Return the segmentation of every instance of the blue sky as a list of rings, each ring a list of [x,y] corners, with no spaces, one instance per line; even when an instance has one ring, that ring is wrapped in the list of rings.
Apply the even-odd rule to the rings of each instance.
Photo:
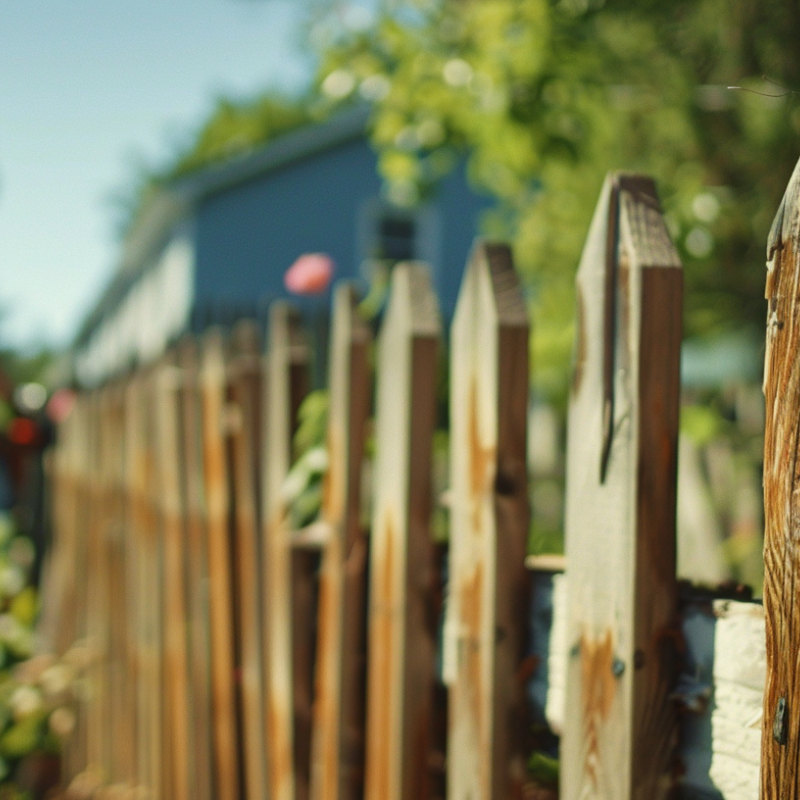
[[[133,161],[140,156],[149,162],[159,162],[204,119],[217,95],[246,96],[269,86],[293,90],[307,82],[312,64],[302,45],[298,0],[30,0],[26,2],[0,0],[0,306],[3,310],[0,343],[26,347],[44,342],[65,345],[115,267],[118,251],[110,195],[130,182]]]

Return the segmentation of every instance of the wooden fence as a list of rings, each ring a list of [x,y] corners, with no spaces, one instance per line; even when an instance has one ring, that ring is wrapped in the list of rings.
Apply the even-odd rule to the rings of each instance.
[[[675,510],[682,273],[649,178],[613,174],[603,189],[578,274],[578,329],[569,417],[566,526],[569,593],[552,560],[526,559],[529,516],[526,458],[529,399],[529,321],[510,251],[502,244],[477,243],[467,266],[449,338],[449,404],[446,416],[437,406],[444,352],[441,319],[426,269],[418,263],[395,266],[376,349],[352,287],[341,284],[334,292],[329,360],[328,460],[320,517],[309,529],[292,530],[285,490],[298,407],[308,389],[309,348],[299,316],[285,303],[272,307],[263,347],[254,322],[186,338],[157,363],[81,396],[62,428],[52,460],[55,532],[46,575],[41,637],[59,655],[81,648],[88,654],[87,687],[62,758],[65,795],[162,800],[376,800],[542,798],[557,796],[539,774],[530,775],[533,721],[546,718],[561,738],[561,797],[624,799],[702,795],[703,749],[688,714],[710,715],[699,664],[707,647],[711,600],[681,597],[675,573]],[[449,417],[449,488],[444,499],[433,493],[433,437],[442,416]],[[432,509],[442,501],[448,506],[449,545],[433,541]],[[547,703],[533,709],[531,686],[546,683]],[[555,621],[536,629],[537,602]],[[728,604],[717,616],[741,620]],[[734,739],[749,723],[731,723]]]

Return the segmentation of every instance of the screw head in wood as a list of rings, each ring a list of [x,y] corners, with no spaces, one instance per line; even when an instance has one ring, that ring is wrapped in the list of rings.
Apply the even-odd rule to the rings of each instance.
[[[618,657],[614,657],[611,667],[612,673],[616,678],[620,678],[623,674],[625,670],[625,662]]]

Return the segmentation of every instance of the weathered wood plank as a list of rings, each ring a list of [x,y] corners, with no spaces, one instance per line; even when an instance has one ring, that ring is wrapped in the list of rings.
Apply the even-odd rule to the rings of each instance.
[[[518,670],[523,660],[529,583],[524,564],[529,520],[526,456],[528,396],[529,326],[523,298],[507,246],[479,242],[473,250],[461,287],[451,333],[450,578],[446,629],[447,665],[446,678],[450,685],[448,760],[448,797],[454,800],[473,798],[521,798],[525,779],[524,686]]]
[[[233,558],[236,624],[237,671],[240,677],[239,687],[245,790],[245,796],[253,800],[262,800],[267,790],[263,709],[264,705],[262,647],[261,594],[258,510],[256,491],[258,476],[256,459],[260,430],[259,422],[260,376],[259,334],[255,322],[241,321],[232,332],[227,366],[228,396],[226,419],[230,445],[231,502],[233,509]]]
[[[224,418],[225,381],[224,342],[220,329],[212,329],[205,334],[202,349],[201,382],[202,404],[202,427],[205,501],[206,505],[210,612],[213,756],[215,780],[214,797],[218,800],[239,800],[239,731],[237,723],[232,572],[228,520],[230,505],[226,464]]]
[[[340,285],[334,293],[330,360],[330,405],[327,443],[330,464],[324,482],[322,515],[331,530],[322,557],[319,605],[311,784],[311,800],[355,800],[361,797],[363,782],[365,663],[365,571],[368,554],[367,540],[360,521],[361,472],[365,438],[365,426],[370,404],[370,382],[368,362],[369,329],[357,313],[355,291],[349,285]]]
[[[675,503],[682,279],[679,259],[670,241],[651,179],[615,174],[607,179],[591,226],[578,274],[578,335],[568,427],[566,526],[570,605],[567,636],[570,648],[562,754],[562,797],[566,800],[595,797],[610,800],[664,797],[669,789],[676,728],[670,696],[674,667],[672,653],[677,632],[677,585],[675,575]]]
[[[308,350],[304,342],[298,313],[287,304],[277,303],[270,308],[268,341],[264,362],[266,388],[263,405],[262,525],[263,535],[263,601],[266,699],[265,714],[271,800],[304,800],[308,797],[310,762],[311,666],[313,605],[313,572],[299,568],[307,561],[296,564],[297,560],[309,554],[293,553],[283,486],[291,465],[291,439],[298,407],[307,390]]]
[[[187,625],[189,638],[190,700],[190,789],[193,800],[211,800],[213,789],[213,778],[211,716],[212,700],[210,680],[210,634],[206,521],[203,497],[203,475],[201,413],[199,386],[199,359],[196,339],[187,336],[180,344],[178,358],[183,375],[180,397],[181,407],[181,444],[186,540]]]
[[[376,422],[376,460],[373,473],[374,498],[371,543],[366,774],[365,797],[389,800],[423,800],[431,795],[431,756],[438,612],[433,606],[438,593],[438,574],[431,530],[432,444],[436,413],[437,354],[441,330],[439,312],[426,267],[419,264],[402,264],[393,269],[390,300],[379,340]]]
[[[186,589],[184,577],[184,558],[185,554],[179,446],[178,395],[182,374],[170,358],[158,367],[153,377],[156,455],[156,471],[160,489],[158,495],[161,535],[163,543],[164,641],[164,731],[169,783],[165,779],[165,795],[176,800],[190,799],[188,688],[188,658],[186,632]]]
[[[767,275],[765,295],[768,305],[764,383],[765,405],[764,494],[765,526],[764,563],[764,597],[767,665],[762,744],[761,797],[767,800],[794,800],[800,796],[800,676],[797,669],[797,654],[800,649],[800,614],[797,585],[800,580],[800,548],[797,544],[800,476],[797,468],[800,433],[800,363],[797,356],[800,345],[800,298],[797,293],[800,276],[800,165],[798,161],[770,233],[767,252]]]

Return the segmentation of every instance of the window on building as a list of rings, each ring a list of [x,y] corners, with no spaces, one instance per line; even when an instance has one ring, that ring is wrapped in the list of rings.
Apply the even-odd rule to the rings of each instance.
[[[375,254],[377,258],[393,262],[413,259],[417,256],[415,219],[410,215],[384,210],[378,218]]]

